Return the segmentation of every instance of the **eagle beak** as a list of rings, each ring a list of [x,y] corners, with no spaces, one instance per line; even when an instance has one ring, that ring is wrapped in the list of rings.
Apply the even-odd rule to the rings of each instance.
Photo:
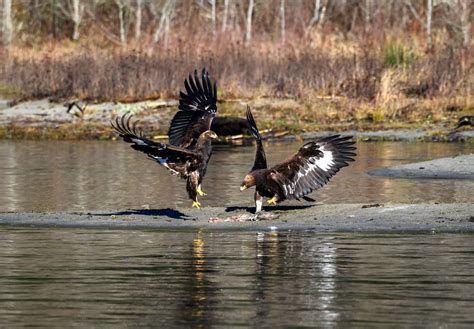
[[[209,137],[213,139],[217,139],[218,137],[216,133],[215,132],[211,132],[209,135]]]
[[[240,187],[240,190],[241,192],[245,190],[246,188],[247,190],[247,186],[243,185]]]

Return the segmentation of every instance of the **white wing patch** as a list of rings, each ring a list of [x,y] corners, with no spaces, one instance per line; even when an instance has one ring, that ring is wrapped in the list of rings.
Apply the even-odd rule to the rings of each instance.
[[[299,184],[300,179],[307,176],[310,172],[314,171],[317,167],[326,172],[330,170],[334,165],[334,157],[332,151],[325,149],[323,145],[320,149],[323,154],[322,157],[310,157],[304,166],[298,172],[296,176],[294,181],[288,184],[283,184],[284,193],[288,196],[294,194]]]
[[[174,169],[170,168],[167,162],[168,160],[168,158],[164,158],[156,156],[152,156],[152,158],[158,161],[159,163],[160,164],[167,168],[172,174],[179,175],[179,172],[175,171]]]
[[[132,140],[132,142],[138,145],[147,145],[145,142],[140,139],[134,138],[130,139]]]
[[[334,159],[333,154],[330,150],[326,150],[324,146],[319,149],[322,151],[323,155],[322,157],[318,159],[314,159],[314,165],[311,165],[310,166],[310,171],[315,164],[317,166],[321,169],[325,171],[327,171],[333,167],[334,165]]]

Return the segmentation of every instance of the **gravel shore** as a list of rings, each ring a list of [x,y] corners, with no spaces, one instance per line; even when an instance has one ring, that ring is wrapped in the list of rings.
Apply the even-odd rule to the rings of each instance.
[[[391,167],[375,169],[368,172],[370,175],[394,177],[399,178],[420,178],[443,179],[474,179],[474,154],[446,158],[442,158],[433,160],[414,163]]]

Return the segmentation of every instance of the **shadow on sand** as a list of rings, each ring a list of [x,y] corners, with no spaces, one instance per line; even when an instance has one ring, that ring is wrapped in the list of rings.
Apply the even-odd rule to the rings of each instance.
[[[163,216],[168,217],[174,219],[189,220],[193,220],[194,217],[189,216],[177,210],[169,208],[162,209],[129,209],[121,211],[114,212],[100,213],[94,213],[90,215],[95,216],[113,216],[111,215],[120,216],[134,215],[149,216]]]

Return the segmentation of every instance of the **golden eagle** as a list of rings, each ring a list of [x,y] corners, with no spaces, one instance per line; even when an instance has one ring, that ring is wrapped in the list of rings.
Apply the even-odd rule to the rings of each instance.
[[[305,195],[323,186],[343,167],[348,166],[348,162],[354,161],[356,147],[350,136],[344,137],[337,135],[330,136],[306,143],[292,156],[285,161],[268,169],[265,154],[262,143],[262,138],[258,130],[249,107],[246,114],[251,132],[256,141],[256,152],[255,161],[250,173],[246,175],[240,189],[241,191],[256,185],[255,197],[256,213],[261,212],[263,196],[269,198],[268,203],[274,205],[286,199],[303,199],[307,201],[315,201]]]
[[[210,130],[212,121],[217,112],[217,91],[216,82],[212,83],[207,72],[204,68],[200,78],[195,70],[194,77],[190,74],[184,82],[186,92],[180,92],[179,110],[172,119],[168,133],[169,144],[157,142],[143,137],[141,130],[136,127],[137,122],[131,124],[132,115],[126,114],[112,122],[112,126],[125,142],[132,143],[131,148],[143,152],[166,168],[173,174],[187,180],[186,188],[189,196],[193,201],[192,207],[200,208],[201,205],[197,198],[198,193],[201,197],[206,194],[201,190],[201,184],[207,169],[207,165],[212,152],[211,145],[211,139],[217,138],[216,134]]]

